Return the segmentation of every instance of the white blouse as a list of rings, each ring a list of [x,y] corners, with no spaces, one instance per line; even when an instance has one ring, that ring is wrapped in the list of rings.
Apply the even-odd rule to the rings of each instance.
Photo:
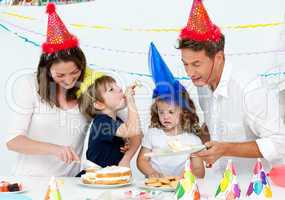
[[[176,140],[180,141],[183,145],[201,145],[202,143],[199,137],[191,133],[187,133],[185,132],[178,135],[173,136],[167,135],[162,129],[154,128],[149,128],[144,134],[142,142],[142,146],[152,151],[169,149],[168,142]],[[166,176],[180,176],[184,169],[185,163],[189,156],[187,153],[182,155],[171,156],[153,157],[151,158],[150,162],[153,168],[158,172]]]
[[[28,74],[17,79],[13,85],[13,101],[9,101],[10,113],[10,123],[8,127],[8,141],[19,135],[24,135],[31,139],[38,141],[67,146],[71,146],[76,153],[80,157],[82,154],[85,136],[88,126],[87,121],[79,111],[78,105],[71,109],[65,110],[59,108],[55,106],[51,107],[48,103],[41,101],[40,97],[37,92],[37,87],[36,74]],[[15,167],[15,176],[74,176],[80,171],[80,164],[74,163],[66,164],[56,157],[52,155],[29,155],[20,153],[18,156],[18,161]]]

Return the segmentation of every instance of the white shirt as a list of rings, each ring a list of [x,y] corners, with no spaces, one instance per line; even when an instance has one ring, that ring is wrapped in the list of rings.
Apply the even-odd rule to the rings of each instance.
[[[164,150],[169,148],[168,143],[168,141],[178,140],[179,141],[183,144],[188,145],[200,145],[201,141],[199,137],[193,134],[189,133],[182,133],[178,135],[172,136],[166,135],[166,133],[161,129],[154,128],[150,128],[144,135],[142,142],[142,146],[153,151],[157,150],[158,149]],[[190,155],[185,154],[185,155],[168,156],[158,157],[152,157],[150,161],[153,168],[160,173],[166,176],[180,176],[183,171],[185,163],[185,162],[189,156]]]
[[[285,135],[284,122],[282,126],[279,104],[279,91],[273,88],[264,88],[258,79],[247,83],[235,73],[237,69],[226,63],[218,86],[213,93],[208,87],[198,87],[199,102],[204,114],[204,118],[209,130],[211,136],[211,140],[235,142],[256,141],[260,151],[264,158],[263,164],[265,168],[269,168],[269,163],[273,164],[277,162],[281,162],[285,155]],[[238,172],[251,173],[253,169],[256,159],[242,158],[231,158],[236,166]],[[214,165],[212,172],[216,173],[218,171],[222,173],[226,166],[228,158],[222,156]]]
[[[55,107],[57,106],[52,107],[45,102],[41,101],[40,97],[37,92],[36,74],[30,74],[19,78],[13,85],[13,93],[14,97],[13,101],[8,102],[11,111],[10,122],[8,130],[8,141],[20,134],[24,135],[33,140],[60,145],[70,146],[73,148],[77,155],[81,156],[87,127],[87,121],[79,111],[78,105],[71,109],[65,110]],[[34,155],[18,154],[18,161],[15,167],[15,176],[74,176],[80,171],[80,164],[73,163],[68,165],[63,162],[56,157],[51,155]]]

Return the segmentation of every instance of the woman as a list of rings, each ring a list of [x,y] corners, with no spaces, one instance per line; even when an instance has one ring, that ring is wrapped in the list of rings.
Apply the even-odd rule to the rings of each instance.
[[[55,11],[55,4],[48,4],[47,11],[49,15],[47,40],[42,46],[42,53],[36,74],[29,74],[16,81],[13,92],[16,99],[17,108],[21,107],[22,113],[18,112],[13,112],[13,125],[10,126],[9,134],[12,134],[7,144],[8,149],[19,153],[18,162],[16,166],[16,175],[27,176],[74,176],[80,171],[80,164],[74,161],[79,161],[82,154],[87,125],[87,121],[79,111],[78,102],[75,95],[80,83],[83,79],[86,67],[86,60],[84,55],[78,45],[78,41],[76,37],[70,34]]]

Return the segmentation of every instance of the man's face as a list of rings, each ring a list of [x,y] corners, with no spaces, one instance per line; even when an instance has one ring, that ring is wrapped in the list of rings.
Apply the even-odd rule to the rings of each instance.
[[[181,48],[182,61],[184,65],[185,70],[187,74],[192,81],[194,85],[198,87],[207,85],[209,82],[210,76],[212,76],[212,69],[214,65],[215,58],[211,58],[207,56],[205,50],[199,51],[197,51],[197,52],[187,48],[183,48],[182,50]]]

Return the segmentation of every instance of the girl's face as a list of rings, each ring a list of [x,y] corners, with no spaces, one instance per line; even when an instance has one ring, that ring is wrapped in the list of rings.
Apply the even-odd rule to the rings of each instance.
[[[74,62],[70,61],[66,62],[61,62],[53,64],[50,69],[51,75],[54,81],[63,88],[66,89],[70,89],[74,87],[77,81],[81,74],[81,70],[76,66]]]
[[[180,121],[181,112],[182,112],[180,107],[174,104],[169,103],[164,101],[158,101],[157,104],[158,114],[160,122],[163,126],[166,131],[171,131],[175,130],[180,127]]]
[[[124,108],[126,105],[125,97],[123,92],[121,88],[115,83],[117,82],[111,82],[113,83],[108,83],[106,86],[106,91],[102,91],[102,99],[103,97],[105,107],[113,111],[116,111]]]

